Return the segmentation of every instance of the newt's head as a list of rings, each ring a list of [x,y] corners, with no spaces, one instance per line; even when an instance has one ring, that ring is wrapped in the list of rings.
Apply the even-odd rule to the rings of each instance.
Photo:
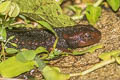
[[[80,27],[82,28],[78,31],[72,34],[64,34],[64,38],[70,47],[71,48],[76,48],[88,46],[99,42],[101,38],[101,32],[95,28],[90,26],[86,26],[88,27]]]

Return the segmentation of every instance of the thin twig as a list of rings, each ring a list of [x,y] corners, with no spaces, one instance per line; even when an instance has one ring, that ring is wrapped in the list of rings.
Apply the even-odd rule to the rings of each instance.
[[[78,73],[74,73],[70,74],[71,78],[73,76],[78,76],[82,75],[80,76],[85,75],[95,70],[104,66],[112,63],[116,61],[115,60],[113,57],[112,59],[104,61],[101,62],[95,65],[91,68],[82,72]]]

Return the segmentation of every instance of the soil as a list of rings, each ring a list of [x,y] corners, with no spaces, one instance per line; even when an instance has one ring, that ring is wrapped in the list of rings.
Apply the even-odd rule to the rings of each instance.
[[[71,73],[80,72],[88,69],[95,65],[95,64],[100,62],[101,61],[98,57],[98,55],[104,52],[108,52],[113,50],[117,50],[120,49],[120,16],[115,13],[112,11],[107,9],[103,9],[102,11],[102,15],[99,20],[95,26],[97,28],[101,31],[102,35],[102,38],[98,44],[103,44],[104,46],[104,48],[96,50],[94,53],[90,54],[91,53],[87,53],[84,55],[78,56],[74,56],[68,55],[70,56],[60,58],[56,60],[50,61],[50,65],[59,67],[62,71],[64,73]],[[71,77],[69,80],[120,80],[120,65],[116,63],[112,63],[112,64],[107,65],[88,74],[84,76]],[[35,75],[36,78],[38,78],[38,80],[42,80],[43,77],[42,76],[39,72],[35,70],[32,74]],[[88,24],[88,22],[86,21],[80,21],[79,25],[80,24]],[[81,50],[86,48],[86,47],[84,48],[80,48],[77,50]]]

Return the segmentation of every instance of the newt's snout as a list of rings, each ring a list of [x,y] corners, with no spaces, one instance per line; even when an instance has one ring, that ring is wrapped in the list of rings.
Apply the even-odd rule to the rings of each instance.
[[[82,27],[81,30],[70,35],[68,34],[63,34],[63,36],[67,43],[70,47],[71,48],[76,48],[88,46],[99,42],[101,38],[101,32],[100,31],[93,27],[89,26],[90,27]]]

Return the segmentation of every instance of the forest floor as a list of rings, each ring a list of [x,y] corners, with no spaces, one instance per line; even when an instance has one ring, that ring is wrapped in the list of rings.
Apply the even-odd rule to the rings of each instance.
[[[62,57],[56,60],[50,61],[50,65],[59,67],[62,71],[64,73],[70,73],[81,72],[86,70],[90,68],[101,61],[98,57],[98,55],[104,52],[108,52],[113,50],[117,50],[120,49],[120,16],[116,16],[118,15],[112,11],[107,9],[103,9],[102,11],[102,15],[99,20],[95,26],[98,30],[100,30],[102,34],[102,38],[98,44],[102,44],[105,46],[101,49],[99,49],[95,51],[95,52],[91,54],[92,53],[86,53],[85,55],[77,56],[70,56]],[[70,80],[120,80],[120,65],[116,64],[118,63],[113,63],[108,65],[107,65],[88,74],[84,76],[79,76],[70,78]],[[37,78],[39,79],[37,80],[42,80],[42,76],[39,71],[34,71],[33,73],[36,77]],[[86,21],[80,21],[79,25],[80,24],[88,24],[88,22]],[[78,50],[82,50],[80,47]],[[87,47],[83,48],[84,49]]]

